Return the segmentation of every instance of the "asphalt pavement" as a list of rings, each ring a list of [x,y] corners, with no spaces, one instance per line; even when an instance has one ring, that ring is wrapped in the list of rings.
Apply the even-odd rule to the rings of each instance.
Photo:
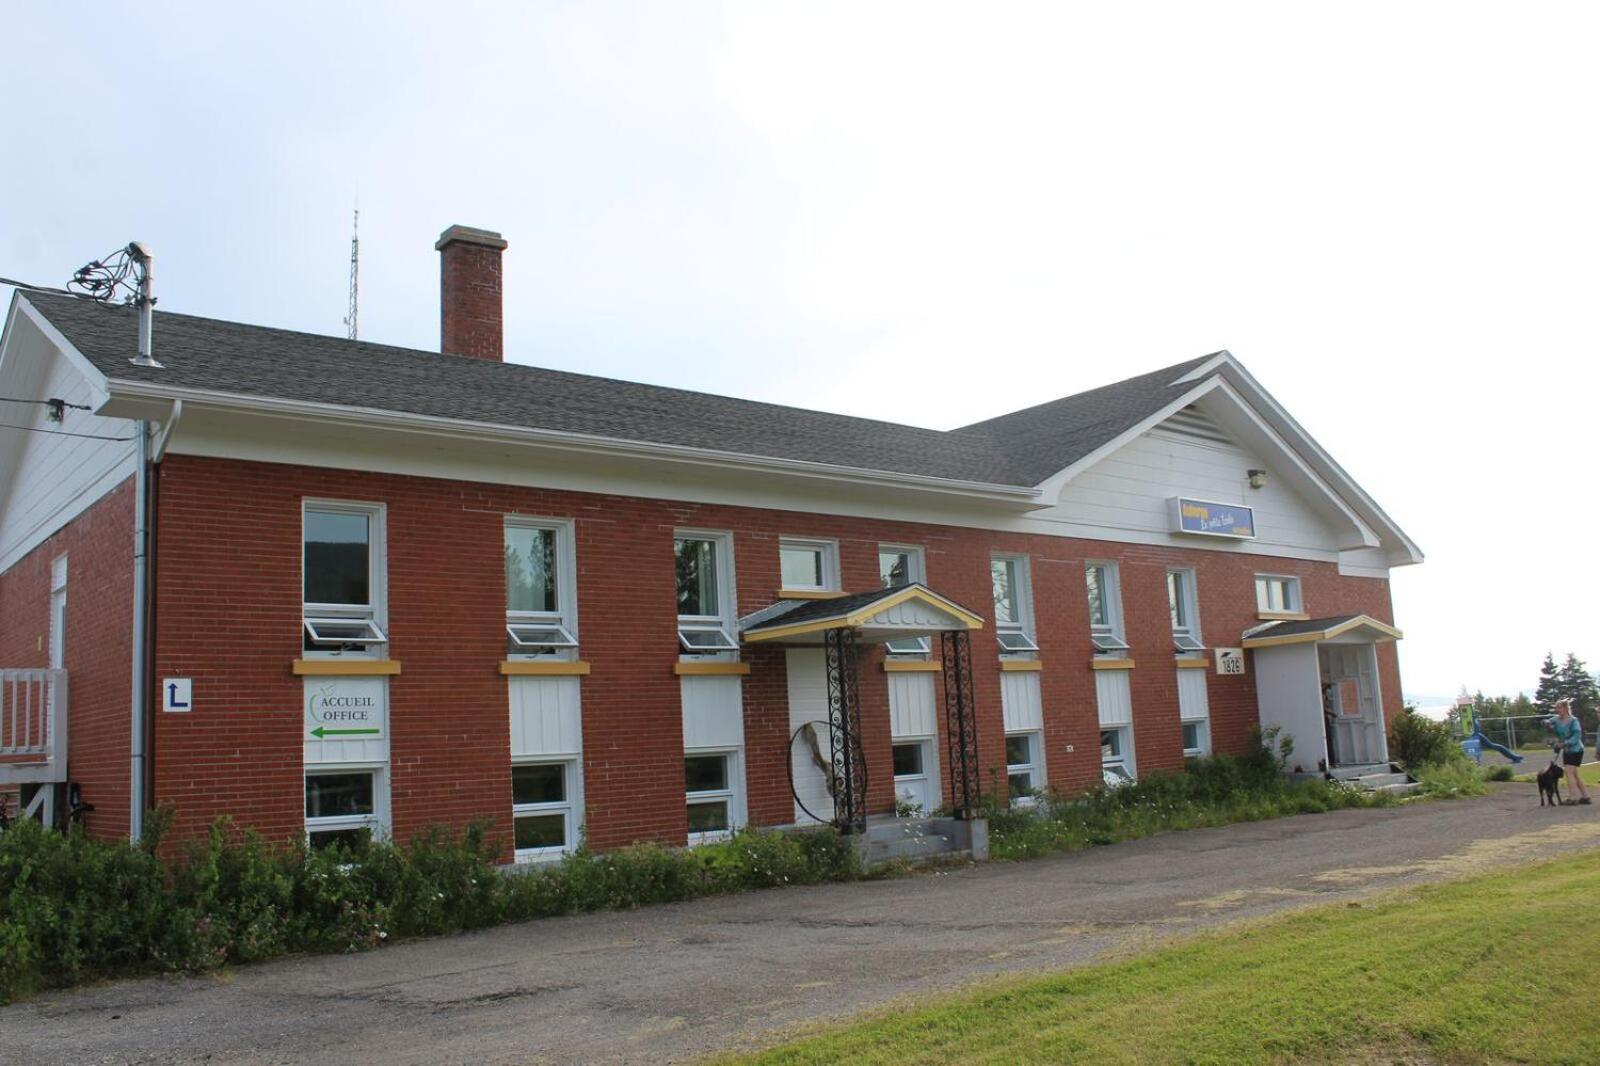
[[[1059,969],[1134,952],[1217,924],[1492,869],[1600,845],[1600,807],[1539,808],[1532,785],[1518,783],[1484,798],[1331,813],[1180,833],[1023,863],[997,863],[880,881],[770,891],[629,912],[546,920],[353,955],[286,960],[193,978],[139,979],[53,994],[0,1010],[0,1063],[148,1062],[350,1063],[661,1062],[770,1041],[793,1027],[943,990],[992,974]]]

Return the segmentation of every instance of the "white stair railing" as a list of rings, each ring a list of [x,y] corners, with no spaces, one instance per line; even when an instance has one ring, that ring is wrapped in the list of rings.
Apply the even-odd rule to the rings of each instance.
[[[66,781],[68,722],[67,671],[60,669],[0,669],[0,784],[35,783],[56,783]]]

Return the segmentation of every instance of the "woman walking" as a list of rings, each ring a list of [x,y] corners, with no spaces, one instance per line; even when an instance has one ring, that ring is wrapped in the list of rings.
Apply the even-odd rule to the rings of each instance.
[[[1570,793],[1576,791],[1580,798],[1576,802],[1581,805],[1589,805],[1591,801],[1579,772],[1584,757],[1584,743],[1581,723],[1573,716],[1570,701],[1563,699],[1553,704],[1556,715],[1554,729],[1561,748],[1561,757]]]

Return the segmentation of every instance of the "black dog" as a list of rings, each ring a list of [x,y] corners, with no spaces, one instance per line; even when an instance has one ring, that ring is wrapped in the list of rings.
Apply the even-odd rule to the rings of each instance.
[[[1548,797],[1549,805],[1564,805],[1560,795],[1560,784],[1564,774],[1564,769],[1553,758],[1548,767],[1538,773],[1536,778],[1540,796],[1541,807],[1545,806]]]

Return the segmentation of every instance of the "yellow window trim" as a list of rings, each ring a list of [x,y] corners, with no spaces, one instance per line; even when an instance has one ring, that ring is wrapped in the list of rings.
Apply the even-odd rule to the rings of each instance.
[[[1096,671],[1113,670],[1131,670],[1135,668],[1135,661],[1130,658],[1097,658],[1091,659],[1091,668]]]
[[[984,627],[982,619],[931,592],[912,586],[848,615],[831,617],[808,622],[744,633],[741,638],[748,644],[822,632],[834,628],[856,628],[876,614],[909,601],[917,600],[953,615],[969,630],[980,630]]]
[[[1042,671],[1042,662],[1037,660],[1000,659],[999,664],[1000,672],[1037,672]]]
[[[749,663],[720,661],[712,662],[696,662],[680,661],[674,664],[674,674],[681,676],[742,676],[751,674],[751,667]]]
[[[1269,621],[1309,621],[1311,616],[1307,613],[1302,611],[1258,611],[1256,615],[1258,620]]]
[[[321,659],[294,659],[292,666],[293,674],[299,676],[339,676],[348,677],[371,676],[392,676],[401,674],[401,662],[397,660]]]
[[[1363,627],[1373,629],[1389,640],[1403,639],[1403,631],[1365,615],[1359,615],[1344,622],[1320,631],[1274,636],[1269,631],[1263,636],[1242,640],[1243,648],[1251,649],[1328,641],[1354,629]]]
[[[1179,669],[1207,669],[1210,665],[1207,659],[1201,658],[1176,657],[1176,667]]]
[[[938,661],[898,660],[885,659],[882,664],[883,671],[887,673],[898,673],[937,672],[942,669],[942,663]]]
[[[829,590],[780,589],[777,594],[777,598],[781,600],[822,600],[842,598],[845,594],[841,591]]]
[[[499,673],[505,676],[585,676],[591,673],[591,663],[581,660],[541,661],[508,659],[499,662]]]

